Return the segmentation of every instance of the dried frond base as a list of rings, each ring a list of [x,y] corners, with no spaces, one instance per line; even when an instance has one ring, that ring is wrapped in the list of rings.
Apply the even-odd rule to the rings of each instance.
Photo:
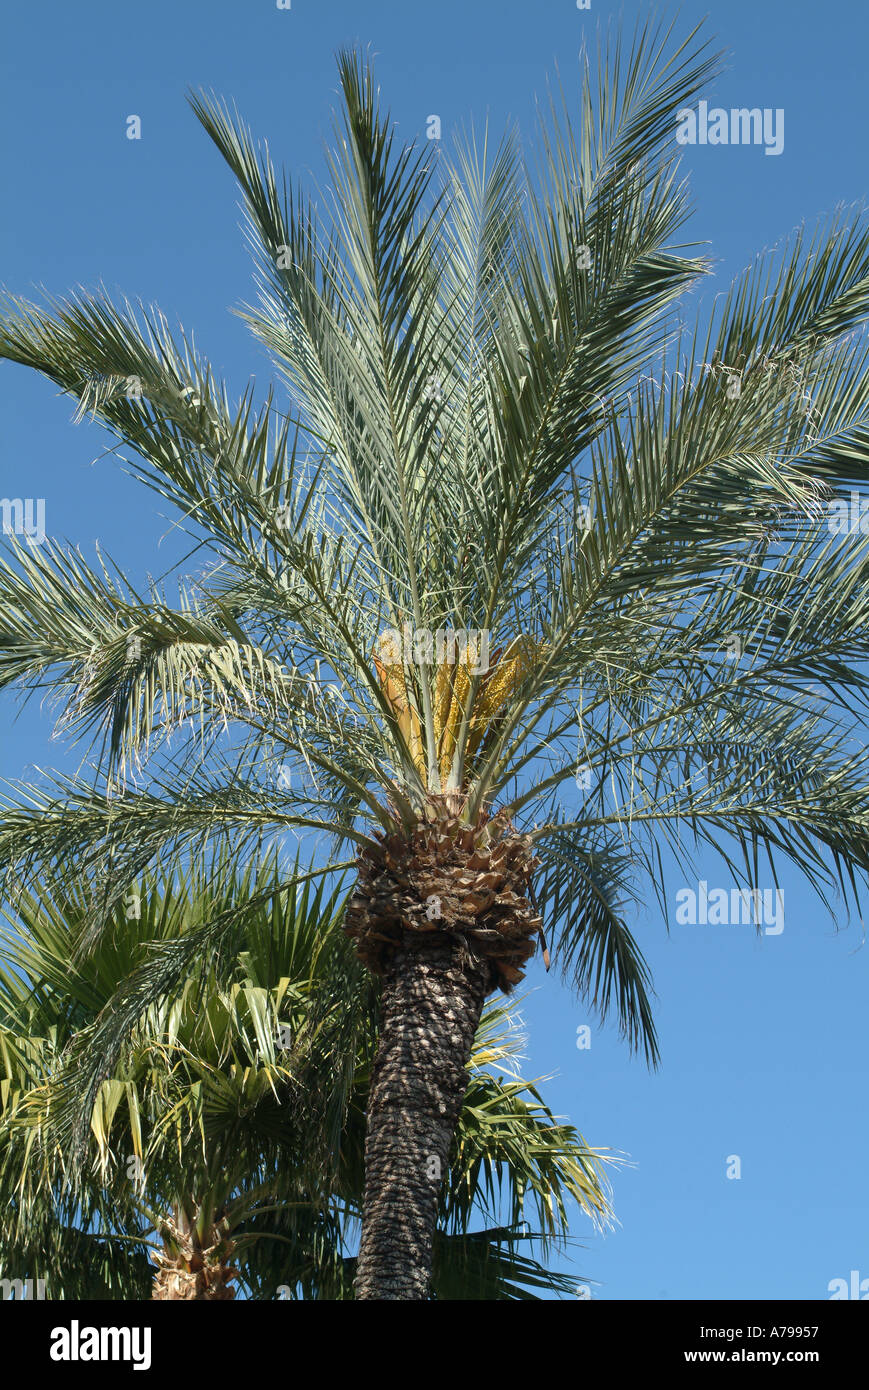
[[[536,861],[530,837],[517,833],[510,821],[484,815],[473,826],[459,819],[454,801],[432,795],[427,814],[409,834],[378,835],[378,847],[359,854],[357,887],[347,906],[344,929],[355,942],[358,955],[375,974],[384,974],[398,944],[406,947],[442,939],[452,940],[469,954],[488,959],[492,968],[492,986],[508,992],[523,976],[525,964],[533,953],[543,924],[527,895]]]
[[[163,1226],[163,1249],[151,1251],[151,1259],[157,1267],[152,1286],[152,1301],[226,1301],[235,1299],[235,1291],[230,1285],[238,1277],[230,1262],[234,1248],[223,1221],[209,1227],[202,1243],[190,1227],[190,1223],[167,1217]]]
[[[236,1276],[234,1271],[221,1264],[209,1264],[195,1258],[191,1261],[183,1258],[157,1255],[158,1270],[153,1281],[152,1300],[172,1301],[179,1300],[210,1301],[235,1300],[235,1292],[230,1283]]]

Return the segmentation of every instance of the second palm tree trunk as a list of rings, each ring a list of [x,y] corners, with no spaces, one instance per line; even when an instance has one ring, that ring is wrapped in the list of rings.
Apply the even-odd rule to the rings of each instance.
[[[397,949],[383,983],[381,1032],[369,1095],[363,1225],[355,1288],[356,1299],[421,1301],[429,1298],[433,1242],[441,1187],[447,1173],[451,1143],[468,1081],[467,1065],[490,981],[490,965],[450,942],[418,940]]]

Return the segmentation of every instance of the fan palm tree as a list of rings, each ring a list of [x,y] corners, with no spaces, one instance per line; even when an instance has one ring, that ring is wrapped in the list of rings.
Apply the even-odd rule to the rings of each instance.
[[[0,1276],[44,1281],[48,1297],[141,1298],[164,1300],[232,1300],[238,1283],[253,1297],[352,1297],[353,1241],[362,1200],[364,1119],[376,1028],[376,991],[342,931],[339,891],[282,890],[274,860],[239,871],[226,862],[176,869],[158,884],[141,883],[83,965],[75,960],[93,895],[48,884],[37,897],[23,893],[0,941],[0,1183],[4,1209]],[[557,1124],[530,1083],[491,1071],[515,1053],[515,1036],[503,1011],[492,1009],[479,1032],[470,1066],[471,1080],[445,1183],[438,1226],[438,1296],[528,1298],[565,1291],[573,1281],[523,1255],[520,1228],[532,1216],[545,1251],[565,1238],[573,1200],[599,1224],[610,1216],[601,1162],[569,1125]],[[64,1057],[70,1039],[87,1031],[149,949],[193,928],[234,901],[248,906],[225,965],[190,974],[179,990],[147,1007],[92,1109],[89,1166],[71,1182],[52,1120],[75,1082]]]
[[[175,506],[209,560],[170,594],[154,585],[142,595],[102,556],[94,566],[69,547],[12,542],[0,576],[0,673],[5,684],[56,691],[69,735],[103,738],[96,774],[23,786],[3,812],[0,853],[25,879],[46,861],[99,873],[104,892],[81,949],[96,942],[132,878],[178,848],[202,839],[245,847],[290,832],[331,836],[333,863],[352,848],[359,876],[344,924],[364,961],[383,978],[382,1022],[368,1103],[365,1192],[356,1297],[413,1300],[428,1297],[440,1190],[467,1079],[466,1065],[487,993],[513,988],[546,927],[570,981],[653,1063],[658,1059],[648,970],[628,923],[632,906],[667,894],[665,851],[684,873],[697,846],[719,850],[736,881],[756,889],[790,860],[832,908],[831,892],[859,893],[867,867],[869,780],[859,723],[867,695],[866,540],[824,530],[825,505],[866,479],[869,448],[864,328],[869,304],[869,230],[861,213],[845,214],[759,258],[708,311],[685,300],[711,266],[679,240],[691,207],[675,164],[677,116],[709,83],[718,62],[703,42],[649,25],[582,58],[577,96],[553,89],[529,163],[514,136],[459,139],[454,157],[400,144],[364,55],[339,55],[343,113],[319,199],[283,180],[234,112],[209,94],[192,97],[193,110],[239,182],[257,265],[258,298],[242,315],[272,356],[293,408],[287,416],[251,385],[236,404],[192,343],[159,313],[85,292],[41,306],[10,296],[0,317],[0,355],[43,373],[111,432],[131,471]],[[230,910],[144,964],[76,1056],[85,1084],[77,1132],[143,1004],[179,979],[206,939],[215,952],[235,920]]]

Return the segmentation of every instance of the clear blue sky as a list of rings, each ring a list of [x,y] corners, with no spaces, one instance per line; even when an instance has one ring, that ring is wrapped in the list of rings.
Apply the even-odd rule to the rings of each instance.
[[[648,8],[635,0],[578,11],[573,0],[428,0],[293,0],[289,12],[266,0],[155,0],[139,5],[87,0],[83,4],[10,6],[3,20],[2,130],[6,208],[0,235],[0,279],[15,293],[63,292],[78,283],[155,301],[194,333],[216,368],[240,389],[252,372],[265,382],[269,364],[228,309],[253,293],[233,181],[183,100],[188,86],[204,86],[236,101],[247,121],[291,170],[323,177],[321,150],[337,88],[333,51],[348,40],[372,44],[379,79],[403,137],[422,136],[428,115],[439,114],[445,128],[488,112],[497,130],[509,115],[530,131],[533,104],[556,60],[568,85],[581,36],[621,12],[629,24]],[[597,1281],[600,1298],[826,1298],[828,1282],[855,1269],[869,1279],[867,1059],[869,963],[859,926],[840,931],[795,877],[785,876],[785,931],[758,939],[750,927],[668,925],[653,904],[635,925],[654,974],[664,1063],[650,1075],[610,1031],[593,1030],[591,1050],[576,1050],[576,1027],[592,1019],[557,980],[535,966],[524,1011],[530,1033],[526,1074],[556,1073],[546,1097],[596,1144],[625,1152],[633,1164],[614,1179],[620,1227],[603,1239],[577,1221],[576,1271]],[[713,293],[755,255],[798,225],[867,193],[866,11],[852,0],[714,0],[712,6],[690,2],[680,8],[684,28],[703,16],[729,55],[727,70],[708,94],[711,105],[784,108],[786,144],[778,157],[754,147],[688,147],[684,154],[696,201],[692,239],[709,242],[719,263]],[[160,501],[99,455],[108,441],[93,425],[70,426],[71,404],[27,370],[4,366],[0,376],[0,496],[45,497],[48,534],[80,544],[89,556],[97,538],[134,578],[169,568],[179,552]],[[16,779],[38,766],[72,766],[74,760],[49,738],[50,716],[33,703],[13,725],[13,702],[0,703],[0,776]],[[709,885],[728,883],[721,865],[701,860]],[[142,140],[125,139],[126,117],[141,116]],[[725,1178],[727,1156],[741,1156],[742,1179]]]

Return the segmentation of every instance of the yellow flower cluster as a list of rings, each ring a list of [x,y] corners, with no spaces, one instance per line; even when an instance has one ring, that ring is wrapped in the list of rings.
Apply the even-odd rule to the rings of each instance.
[[[513,639],[502,652],[495,652],[488,670],[480,676],[469,721],[466,753],[466,763],[481,749],[487,735],[515,690],[529,673],[539,645],[531,638],[521,636]],[[479,671],[477,650],[470,642],[455,661],[445,660],[434,666],[433,717],[440,778],[445,782],[450,773],[474,673]],[[410,680],[404,663],[396,659],[395,644],[382,640],[374,662],[380,685],[413,762],[423,779],[427,778],[427,765],[417,689]]]

